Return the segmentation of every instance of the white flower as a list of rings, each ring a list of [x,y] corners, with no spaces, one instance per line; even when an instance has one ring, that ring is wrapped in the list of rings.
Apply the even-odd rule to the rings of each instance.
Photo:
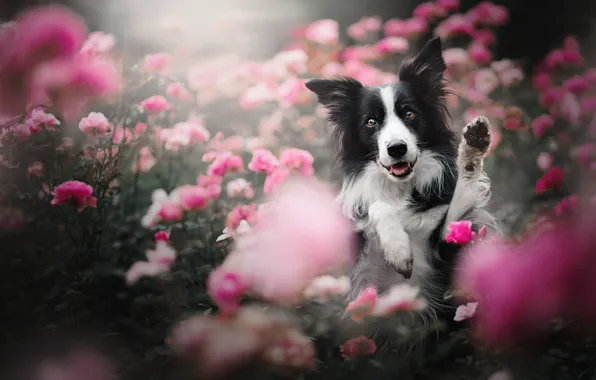
[[[337,278],[330,275],[324,275],[314,279],[303,291],[303,296],[308,299],[322,299],[347,293],[351,286],[349,277],[345,276]]]
[[[372,312],[372,315],[381,317],[388,316],[396,312],[403,311],[415,311],[420,310],[425,307],[425,302],[419,298],[420,289],[421,288],[404,283],[393,286],[388,292],[378,298],[378,300]]]

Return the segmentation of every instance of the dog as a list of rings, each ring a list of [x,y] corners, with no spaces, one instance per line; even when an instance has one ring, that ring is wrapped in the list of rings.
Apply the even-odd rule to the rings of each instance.
[[[482,226],[497,228],[495,220],[486,209],[490,196],[490,183],[483,171],[483,161],[491,142],[490,125],[487,117],[477,117],[464,127],[460,143],[449,125],[450,119],[446,101],[448,94],[441,40],[435,37],[427,42],[417,55],[403,61],[398,71],[399,82],[377,87],[366,87],[352,78],[328,79],[314,79],[306,82],[306,87],[317,95],[319,103],[327,109],[327,121],[333,128],[332,138],[341,170],[341,191],[339,197],[344,213],[353,223],[361,243],[358,259],[351,272],[352,289],[342,304],[352,300],[366,287],[375,286],[380,293],[399,283],[408,283],[419,287],[429,307],[411,318],[426,321],[452,306],[447,303],[445,295],[455,260],[461,247],[445,242],[449,223],[460,220],[471,220],[476,229]],[[365,325],[365,330],[352,324],[346,329],[351,337],[364,333],[371,337],[394,329],[399,321],[387,319],[387,321]],[[334,312],[327,308],[326,313],[342,313],[339,306]],[[320,316],[313,318],[322,323],[325,318]]]

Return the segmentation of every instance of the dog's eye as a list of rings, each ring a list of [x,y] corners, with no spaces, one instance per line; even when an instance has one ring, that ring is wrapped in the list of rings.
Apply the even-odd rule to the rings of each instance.
[[[407,111],[405,114],[406,119],[412,120],[415,116],[416,116],[414,112],[410,111]]]
[[[370,127],[373,127],[377,125],[377,121],[375,119],[371,118],[370,117],[367,121],[366,125]]]

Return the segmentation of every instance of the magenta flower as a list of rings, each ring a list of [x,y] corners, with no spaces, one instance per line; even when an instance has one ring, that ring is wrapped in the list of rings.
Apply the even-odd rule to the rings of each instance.
[[[554,119],[550,115],[544,114],[537,117],[532,123],[532,131],[536,137],[542,137],[547,130],[551,129],[554,125]]]
[[[445,238],[446,242],[451,243],[462,245],[467,244],[476,238],[476,233],[472,229],[472,222],[464,220],[465,221],[458,221],[450,223],[448,227],[448,233]]]
[[[184,210],[182,206],[178,200],[169,199],[164,201],[160,205],[160,209],[159,207],[158,215],[161,220],[165,222],[176,222],[182,219],[184,214]]]
[[[144,147],[139,150],[139,156],[137,160],[132,164],[131,169],[134,173],[143,173],[147,172],[153,168],[157,161],[148,147]]]
[[[280,164],[277,158],[271,151],[263,149],[254,149],[252,159],[248,165],[248,169],[255,172],[264,172],[268,174],[272,173],[276,169],[278,168]]]
[[[290,171],[285,168],[278,168],[271,172],[266,178],[264,184],[264,188],[263,190],[265,194],[271,194],[275,192],[290,176]]]
[[[588,80],[581,76],[575,76],[566,80],[563,84],[563,88],[567,91],[577,94],[581,94],[590,90],[592,86]]]
[[[242,297],[249,287],[245,280],[243,280],[239,274],[226,271],[221,267],[211,272],[207,281],[207,291],[211,298],[216,304],[222,312],[231,312],[235,311],[240,307],[239,302]]]
[[[154,238],[157,241],[163,241],[168,242],[170,237],[170,233],[165,231],[159,231],[155,233]]]
[[[405,38],[401,37],[387,37],[377,42],[376,47],[377,51],[384,54],[390,54],[403,53],[407,51],[409,47],[409,43]]]
[[[535,189],[536,194],[540,194],[544,192],[552,189],[559,188],[563,185],[564,175],[565,177],[563,170],[558,167],[552,167],[537,181]]]
[[[78,212],[81,212],[86,206],[96,208],[96,199],[93,195],[93,188],[89,185],[80,181],[72,180],[63,183],[56,187],[52,193],[53,197],[54,197],[51,202],[52,205],[57,205],[72,204],[76,207]]]
[[[257,215],[254,204],[249,205],[239,205],[234,208],[228,215],[226,225],[229,229],[234,230],[239,226],[241,221],[244,220],[248,222],[250,226],[256,223]]]
[[[197,184],[202,187],[206,190],[211,200],[217,199],[220,195],[222,190],[221,183],[223,178],[219,176],[199,176],[197,179]]]
[[[103,32],[94,32],[89,34],[86,40],[80,50],[80,53],[84,55],[102,55],[110,53],[116,42],[114,36]]]
[[[291,170],[296,171],[305,176],[312,176],[314,172],[313,166],[312,166],[314,159],[311,153],[305,150],[294,148],[284,150],[279,157],[279,162],[286,168]]]
[[[471,60],[476,63],[480,65],[484,65],[488,63],[492,60],[492,55],[490,51],[484,44],[477,42],[472,42],[468,48],[468,53]]]
[[[578,197],[575,193],[560,200],[558,204],[556,205],[554,210],[556,215],[560,216],[570,214],[577,210]]]
[[[208,175],[213,176],[218,176],[223,177],[228,174],[233,172],[242,171],[243,169],[243,161],[241,156],[235,155],[230,152],[226,151],[227,152],[221,152],[213,161],[210,165],[208,169]]]
[[[172,197],[177,200],[182,208],[186,210],[192,210],[194,211],[204,209],[208,204],[210,199],[207,191],[203,188],[199,186],[195,185],[185,185],[175,189],[172,193]]]

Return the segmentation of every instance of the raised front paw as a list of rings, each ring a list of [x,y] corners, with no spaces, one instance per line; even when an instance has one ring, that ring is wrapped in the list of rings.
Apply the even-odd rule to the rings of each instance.
[[[396,271],[407,279],[411,277],[413,269],[413,256],[409,247],[409,245],[399,244],[394,243],[392,244],[382,244],[382,248],[384,253],[384,257],[387,264],[393,267]]]
[[[469,123],[464,127],[463,132],[463,137],[466,143],[470,146],[479,150],[483,153],[487,152],[491,142],[490,123],[486,117],[482,116],[477,116]]]

